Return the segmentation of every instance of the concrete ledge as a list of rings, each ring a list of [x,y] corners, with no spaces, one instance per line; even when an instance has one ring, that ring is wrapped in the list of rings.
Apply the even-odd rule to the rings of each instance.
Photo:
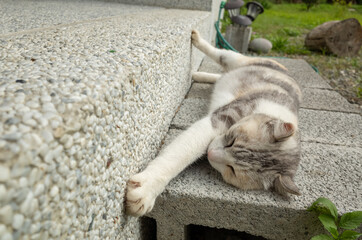
[[[0,34],[5,34],[14,33],[27,30],[52,27],[56,25],[78,23],[81,21],[86,21],[129,14],[136,13],[142,14],[146,11],[159,10],[163,8],[156,7],[122,4],[114,2],[110,2],[90,0],[83,1],[81,0],[63,0],[59,1],[45,0],[19,0],[15,1],[9,0],[1,0],[0,5],[0,24],[1,22]]]
[[[190,87],[190,71],[197,68],[202,56],[191,48],[190,35],[192,29],[197,27],[206,37],[210,31],[210,12],[162,9],[158,11],[144,11],[103,19],[93,20],[8,35],[0,35],[0,189],[0,230],[6,238],[63,239],[139,239],[139,220],[125,215],[123,206],[126,182],[132,174],[139,171],[147,162],[154,158],[167,131],[173,115]]]
[[[144,5],[153,6],[157,6],[169,8],[184,9],[195,10],[208,11],[212,11],[213,3],[214,2],[219,2],[221,1],[211,0],[187,0],[183,1],[163,0],[111,0],[109,1],[124,3],[131,4]]]
[[[292,196],[288,201],[270,192],[260,191],[242,191],[224,182],[220,174],[210,166],[205,156],[171,181],[164,192],[157,200],[155,208],[149,215],[158,221],[165,222],[171,221],[169,228],[165,228],[161,225],[158,229],[158,239],[183,239],[187,231],[187,226],[191,224],[220,228],[232,229],[275,240],[288,239],[303,240],[324,232],[323,227],[315,215],[307,212],[306,208],[319,197],[326,197],[332,200],[336,205],[340,214],[360,209],[359,192],[359,184],[362,154],[362,118],[354,106],[349,104],[338,94],[330,90],[329,86],[303,61],[297,60],[283,60],[284,64],[288,65],[292,74],[298,76],[299,82],[303,83],[303,75],[308,82],[303,88],[304,93],[309,99],[303,103],[300,113],[300,125],[302,136],[302,159],[295,180],[303,195],[299,196]],[[165,142],[166,145],[192,123],[207,113],[208,99],[214,85],[194,83],[174,119]],[[214,69],[205,60],[199,70]],[[305,68],[302,76],[298,75],[301,68]]]

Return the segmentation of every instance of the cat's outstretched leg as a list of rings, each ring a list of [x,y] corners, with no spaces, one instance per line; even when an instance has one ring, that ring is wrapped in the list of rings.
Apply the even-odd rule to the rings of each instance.
[[[191,34],[192,44],[206,55],[212,59],[219,64],[227,71],[240,67],[240,63],[248,60],[248,57],[244,56],[241,54],[231,51],[222,49],[218,49],[209,44],[207,41],[202,38],[197,30],[192,30],[192,36]]]
[[[229,50],[215,48],[202,38],[197,30],[192,30],[191,38],[193,45],[201,51],[206,55],[222,66],[226,70],[224,71],[229,71],[240,67],[255,64],[265,64],[270,65],[268,64],[276,65],[286,71],[287,71],[287,68],[275,61],[271,59],[261,58],[248,57],[236,52]]]
[[[221,74],[217,74],[202,72],[194,72],[192,75],[193,80],[200,83],[215,83],[221,76]]]
[[[206,151],[209,144],[216,135],[217,133],[215,128],[213,128],[210,117],[205,117],[195,123],[187,130],[180,135],[160,153],[158,157],[151,162],[143,172],[135,175],[128,181],[126,197],[126,211],[129,215],[140,216],[145,214],[151,211],[154,205],[156,197],[162,192],[171,179],[176,176],[190,164],[203,155]]]

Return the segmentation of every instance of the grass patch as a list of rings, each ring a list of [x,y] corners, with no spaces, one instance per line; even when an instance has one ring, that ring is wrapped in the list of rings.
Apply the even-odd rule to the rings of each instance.
[[[265,34],[273,34],[286,28],[289,29],[303,29],[310,30],[319,25],[327,21],[337,20],[341,20],[349,18],[355,18],[362,22],[362,5],[353,5],[352,7],[336,5],[322,4],[316,6],[312,8],[307,12],[304,4],[278,4],[280,5],[275,5],[270,9],[267,10],[254,21],[252,25],[254,31],[261,32]],[[348,7],[355,10],[354,12],[348,11]]]
[[[261,37],[270,40],[273,45],[273,50],[267,55],[295,58],[303,58],[311,64],[317,67],[321,75],[337,90],[351,102],[355,103],[362,104],[362,64],[362,50],[357,57],[349,58],[342,58],[327,54],[326,52],[312,52],[305,48],[304,43],[305,36],[310,30],[327,21],[338,20],[343,20],[349,18],[356,18],[362,24],[362,5],[343,6],[339,5],[320,4],[312,7],[308,12],[304,4],[277,4],[268,9],[255,20],[252,25],[253,31],[252,39]],[[348,77],[343,76],[346,72],[350,73]],[[348,82],[342,84],[347,78]]]

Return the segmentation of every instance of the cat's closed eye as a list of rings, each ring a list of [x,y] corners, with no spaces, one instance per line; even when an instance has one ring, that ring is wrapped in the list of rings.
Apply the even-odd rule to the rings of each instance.
[[[227,145],[226,143],[225,148],[229,148],[233,146],[235,142],[236,138],[234,138],[230,139],[228,142],[227,140]]]

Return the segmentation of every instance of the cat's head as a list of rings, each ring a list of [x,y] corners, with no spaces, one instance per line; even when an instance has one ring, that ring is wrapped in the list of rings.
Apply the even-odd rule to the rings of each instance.
[[[208,150],[208,158],[211,165],[221,173],[225,181],[235,186],[245,190],[258,189],[273,189],[281,195],[285,196],[289,193],[293,194],[300,195],[299,189],[294,183],[293,178],[296,172],[300,158],[300,150],[299,137],[295,126],[291,123],[284,122],[281,120],[273,118],[263,114],[254,114],[240,120],[232,126],[226,133],[215,138],[210,144]]]

